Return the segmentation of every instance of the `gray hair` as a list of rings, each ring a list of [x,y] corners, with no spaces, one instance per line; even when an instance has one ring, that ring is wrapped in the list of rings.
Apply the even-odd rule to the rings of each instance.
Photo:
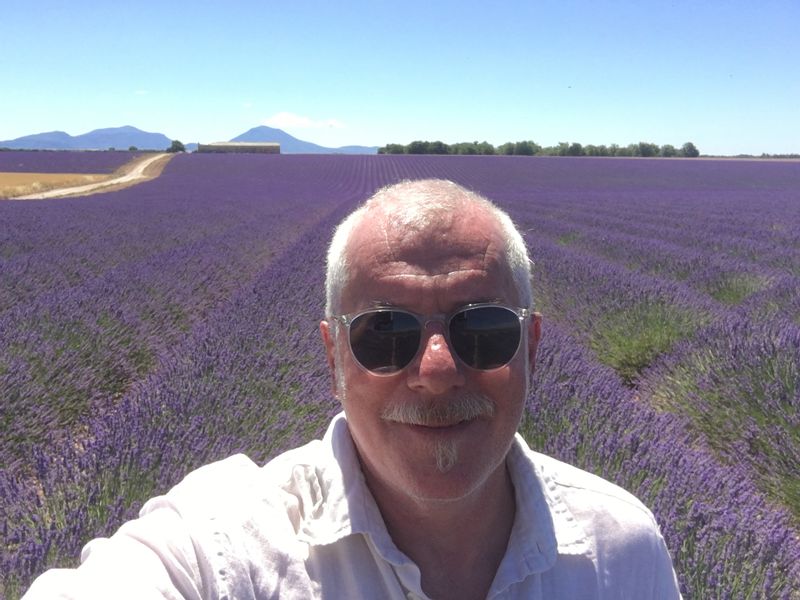
[[[327,253],[326,292],[326,316],[338,315],[341,310],[340,303],[342,292],[348,280],[348,265],[347,248],[351,234],[369,213],[388,200],[392,200],[392,212],[387,215],[392,225],[411,232],[422,231],[446,214],[452,215],[454,210],[465,207],[477,207],[485,210],[497,220],[506,241],[505,256],[523,307],[532,308],[533,300],[531,280],[530,261],[524,240],[508,214],[487,199],[450,181],[433,179],[406,181],[382,188],[341,222],[335,231]]]

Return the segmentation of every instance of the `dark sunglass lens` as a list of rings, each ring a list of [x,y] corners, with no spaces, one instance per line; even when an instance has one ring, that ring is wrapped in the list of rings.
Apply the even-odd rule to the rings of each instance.
[[[388,310],[379,310],[360,315],[354,319],[350,326],[350,344],[354,357],[366,369],[377,373],[388,374],[401,370],[411,362],[416,354],[420,344],[421,332],[420,324],[414,316],[404,312]]]
[[[500,367],[511,361],[519,346],[521,335],[521,326],[519,318],[514,312],[507,308],[490,306],[465,309],[452,317],[449,327],[450,339],[454,350],[463,362],[476,369],[491,369]]]

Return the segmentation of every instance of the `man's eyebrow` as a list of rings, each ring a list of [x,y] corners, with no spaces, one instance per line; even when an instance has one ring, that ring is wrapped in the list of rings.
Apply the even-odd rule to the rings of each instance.
[[[457,308],[474,304],[507,304],[507,302],[498,297],[482,297],[470,298],[461,302],[454,303],[453,307]],[[382,299],[377,299],[367,302],[367,308],[403,308],[403,306],[393,301]]]
[[[508,304],[508,302],[498,297],[480,296],[478,297],[471,297],[465,298],[461,301],[453,303],[454,308],[462,307],[470,305],[479,304]]]
[[[482,297],[475,299],[470,299],[466,304],[476,304],[491,303],[502,304],[506,301],[498,297]]]
[[[388,300],[380,299],[369,301],[368,306],[369,308],[388,307],[398,307],[400,306],[396,303]]]

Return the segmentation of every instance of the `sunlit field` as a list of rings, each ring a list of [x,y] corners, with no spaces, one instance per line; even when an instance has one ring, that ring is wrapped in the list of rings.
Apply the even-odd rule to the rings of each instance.
[[[91,184],[97,184],[121,177],[129,173],[140,163],[150,157],[155,157],[156,153],[109,151],[0,151],[0,199],[23,199],[29,195],[35,195],[52,190],[62,190],[66,192],[68,188],[81,188],[79,192],[84,193],[82,187]],[[166,156],[154,165],[149,166],[145,172],[149,176],[156,176],[170,157]]]
[[[615,481],[651,506],[671,550],[685,598],[800,598],[800,162],[468,156],[188,155],[175,156],[157,179],[116,192],[60,200],[0,201],[0,597],[17,598],[37,574],[52,566],[76,566],[83,543],[135,517],[144,500],[169,489],[193,468],[240,451],[261,462],[321,434],[338,407],[332,396],[317,327],[323,315],[324,254],[334,225],[378,187],[405,179],[444,177],[481,192],[507,210],[522,230],[533,258],[535,308],[544,314],[543,341],[521,431],[533,447]],[[82,172],[111,173],[122,164],[84,164]]]
[[[79,175],[67,173],[0,173],[0,198],[10,198],[60,188],[77,186],[102,181],[109,178],[109,175],[97,174],[83,174]]]

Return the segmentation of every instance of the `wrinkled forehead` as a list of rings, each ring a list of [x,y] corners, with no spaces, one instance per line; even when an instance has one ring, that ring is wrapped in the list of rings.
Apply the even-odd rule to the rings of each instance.
[[[388,280],[393,277],[412,277],[445,278],[470,273],[475,281],[491,280],[500,285],[510,278],[510,270],[506,261],[505,248],[506,242],[499,223],[487,210],[471,210],[433,213],[422,218],[410,219],[383,209],[375,209],[352,231],[348,244],[348,286],[350,292],[368,293],[369,283]]]

